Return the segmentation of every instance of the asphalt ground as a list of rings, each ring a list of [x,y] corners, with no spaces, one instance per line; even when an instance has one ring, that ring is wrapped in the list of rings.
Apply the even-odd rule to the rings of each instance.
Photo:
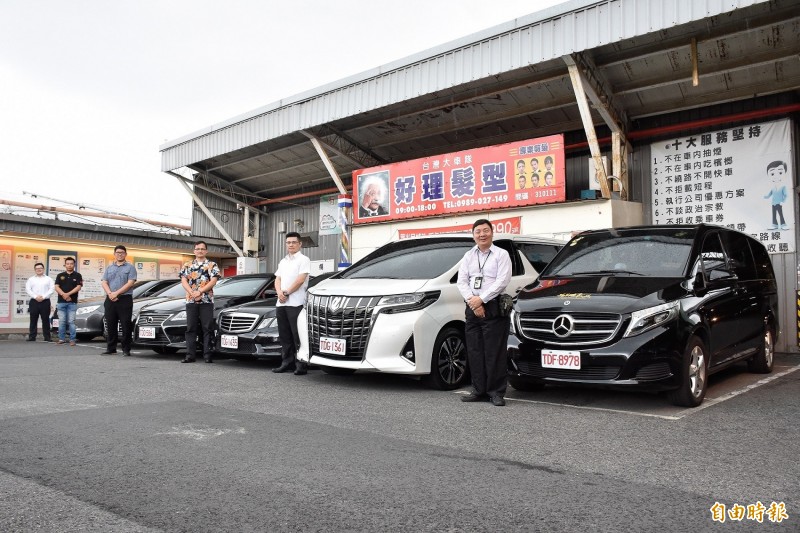
[[[313,369],[306,377],[271,373],[274,364],[218,361],[213,364],[179,364],[180,357],[135,350],[133,357],[99,356],[103,343],[81,343],[76,347],[0,340],[0,531],[641,531],[800,530],[800,437],[800,372],[795,372],[800,356],[780,355],[773,375],[748,375],[743,364],[712,380],[709,399],[702,409],[675,410],[659,395],[551,387],[537,394],[509,390],[507,407],[459,402],[461,392],[436,392],[409,378],[371,374],[334,377]],[[709,508],[716,503],[747,505],[784,503],[788,519],[715,523]]]

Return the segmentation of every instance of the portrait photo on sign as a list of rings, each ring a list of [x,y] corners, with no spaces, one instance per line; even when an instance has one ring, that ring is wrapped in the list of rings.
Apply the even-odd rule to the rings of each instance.
[[[389,170],[360,175],[358,178],[359,205],[358,210],[360,218],[369,218],[389,216]]]

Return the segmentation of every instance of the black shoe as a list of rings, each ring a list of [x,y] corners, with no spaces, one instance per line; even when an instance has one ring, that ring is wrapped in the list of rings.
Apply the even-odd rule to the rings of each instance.
[[[205,361],[205,363],[213,363],[213,360],[210,358],[206,358]]]
[[[185,358],[179,362],[184,363],[194,363],[195,361],[195,359],[193,358]]]
[[[294,372],[294,375],[306,375],[307,373],[307,365],[304,363],[298,363],[296,368]]]
[[[49,338],[45,338],[43,339],[44,341],[45,342],[51,342],[51,338],[47,337]]]
[[[102,351],[101,355],[113,355],[117,353],[117,351],[115,350],[107,350],[103,352]]]
[[[28,337],[27,339],[26,337],[26,341],[31,342],[35,341],[37,339]]]
[[[504,406],[507,404],[502,396],[494,396],[492,397],[491,398],[491,403],[495,406]]]
[[[474,402],[483,401],[487,398],[485,397],[487,396],[473,392],[461,397],[461,401],[464,402]]]
[[[278,367],[273,369],[272,372],[275,373],[282,373],[286,372],[290,370],[290,365],[281,365]]]
[[[128,351],[123,351],[123,356],[126,356],[130,357],[131,355],[132,354]]]

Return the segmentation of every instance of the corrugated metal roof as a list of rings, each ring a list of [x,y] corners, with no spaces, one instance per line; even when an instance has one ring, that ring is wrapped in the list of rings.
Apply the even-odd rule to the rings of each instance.
[[[764,0],[615,0],[597,1],[575,0],[486,30],[409,57],[269,105],[162,145],[162,170],[172,170],[340,119],[420,97],[528,66],[558,60],[565,55],[639,37],[757,4],[768,3]]]

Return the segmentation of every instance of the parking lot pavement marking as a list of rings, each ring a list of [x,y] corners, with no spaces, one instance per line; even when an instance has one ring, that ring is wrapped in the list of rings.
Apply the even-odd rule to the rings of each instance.
[[[679,420],[679,417],[668,415],[660,415],[651,413],[647,413],[624,410],[598,407],[571,405],[572,404],[550,402],[546,401],[530,400],[526,399],[510,398],[506,396],[505,398],[507,401],[540,404],[553,405],[576,409],[599,411],[624,414],[630,414],[640,416],[657,418],[669,420]]]
[[[705,409],[716,405],[761,386],[769,383],[794,372],[800,370],[800,366],[793,366],[789,367],[782,367],[787,369],[781,372],[771,375],[751,384],[725,394],[717,398],[706,398],[700,406],[681,410],[671,415],[666,415],[618,409],[588,406],[583,406],[557,402],[516,398],[505,396],[506,401],[525,403],[567,407],[568,408],[616,413],[647,417],[658,418],[666,420],[675,421],[679,420],[691,414],[700,412]],[[468,390],[453,391],[457,394],[468,394]]]
[[[703,410],[709,407],[711,407],[766,384],[799,370],[800,366],[794,366],[776,374],[772,374],[754,383],[748,385],[740,389],[735,390],[717,398],[706,398],[700,406],[683,410],[676,415],[678,419]]]

